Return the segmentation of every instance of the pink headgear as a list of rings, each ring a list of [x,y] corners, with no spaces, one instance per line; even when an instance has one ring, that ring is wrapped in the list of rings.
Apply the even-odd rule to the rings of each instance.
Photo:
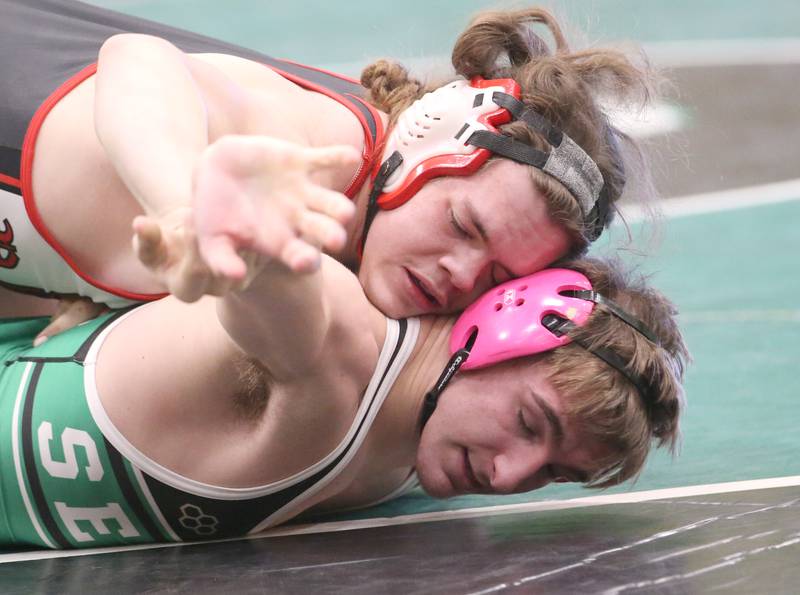
[[[473,332],[478,331],[468,359],[462,366],[464,370],[479,368],[522,356],[545,352],[570,342],[566,334],[558,336],[543,325],[543,318],[548,315],[554,315],[580,326],[586,322],[594,307],[594,302],[584,299],[562,295],[567,290],[592,290],[591,282],[582,274],[573,270],[553,268],[503,283],[484,294],[461,314],[451,331],[450,350],[453,354],[465,346]]]
[[[459,369],[476,369],[520,357],[549,351],[573,341],[623,374],[637,389],[645,403],[648,404],[649,384],[642,377],[627,369],[627,362],[611,349],[592,345],[566,335],[570,329],[584,325],[590,316],[596,304],[602,304],[615,316],[657,345],[659,340],[643,323],[626,312],[616,303],[595,291],[587,277],[575,270],[554,268],[544,270],[521,278],[508,281],[486,292],[462,313],[451,330],[450,343],[451,358],[434,387],[427,393],[421,414],[421,425],[425,424],[437,405],[439,396]]]

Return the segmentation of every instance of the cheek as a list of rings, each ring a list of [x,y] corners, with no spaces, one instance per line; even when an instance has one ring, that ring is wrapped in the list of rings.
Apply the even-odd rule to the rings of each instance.
[[[415,470],[421,485],[428,494],[437,497],[446,497],[446,479],[442,467],[443,451],[437,435],[437,428],[431,425],[431,419],[423,432],[417,449],[415,465]]]
[[[396,260],[397,255],[403,253],[402,234],[392,233],[392,228],[383,213],[378,213],[369,231],[358,271],[359,280],[366,290],[381,284],[381,280],[386,276],[386,272]]]
[[[407,251],[413,251],[416,246],[429,244],[433,238],[441,237],[447,228],[443,225],[445,208],[440,200],[424,188],[400,207],[389,210],[380,210],[374,218],[368,237],[368,245],[373,233],[381,244],[401,246]]]
[[[398,210],[379,212],[374,219],[367,236],[361,267],[362,268],[376,269],[388,262],[396,260],[398,256],[406,253],[413,244],[409,240],[408,226],[399,215]]]
[[[382,267],[394,265],[413,266],[425,266],[431,258],[442,251],[441,240],[444,236],[442,231],[431,215],[418,209],[412,209],[411,201],[405,205],[391,211],[380,211],[376,216],[369,230],[360,269],[367,269],[367,273],[371,275]]]
[[[438,422],[442,427],[442,433],[452,443],[465,445],[468,443],[474,446],[484,442],[487,434],[496,430],[499,413],[486,398],[479,383],[457,383],[461,379],[457,377],[450,388],[455,390],[447,391],[443,395],[437,408]]]

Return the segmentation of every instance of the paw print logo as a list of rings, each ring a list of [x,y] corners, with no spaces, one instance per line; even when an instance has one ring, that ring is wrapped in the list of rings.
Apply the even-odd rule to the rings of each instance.
[[[179,519],[180,524],[185,528],[192,531],[201,536],[209,536],[216,533],[219,520],[214,516],[205,514],[200,507],[190,504],[185,504],[180,507],[182,515]]]

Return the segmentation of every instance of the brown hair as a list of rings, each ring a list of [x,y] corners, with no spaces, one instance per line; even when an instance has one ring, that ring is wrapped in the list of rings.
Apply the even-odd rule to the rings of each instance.
[[[589,154],[599,167],[612,200],[620,198],[626,177],[637,182],[637,192],[647,195],[653,194],[653,188],[643,156],[635,142],[618,130],[614,130],[624,157],[624,167],[613,156],[609,140],[610,125],[599,103],[599,98],[643,105],[651,98],[651,74],[646,66],[637,66],[624,53],[609,49],[570,50],[560,27],[552,15],[544,9],[533,8],[513,11],[487,11],[478,14],[458,39],[451,54],[456,73],[466,78],[479,75],[487,79],[512,77],[522,88],[522,102],[542,115],[567,134]],[[380,59],[363,70],[361,81],[368,91],[368,99],[378,108],[388,113],[391,121],[417,98],[440,85],[425,86],[409,77],[405,67]],[[562,184],[538,169],[530,168],[534,182],[547,198],[550,218],[563,226],[572,238],[571,256],[581,255],[590,241],[580,204]],[[550,148],[545,138],[522,122],[514,121],[501,127],[503,133],[542,150]],[[554,49],[530,28],[536,24],[545,26],[553,39]],[[606,225],[610,222],[615,209],[612,203]]]
[[[679,435],[679,420],[684,398],[682,384],[683,374],[689,355],[675,318],[677,310],[659,291],[647,286],[643,277],[633,275],[617,263],[592,259],[581,259],[563,265],[581,272],[589,278],[595,291],[614,301],[628,313],[645,324],[658,338],[657,345],[615,316],[606,306],[598,303],[586,324],[571,331],[569,335],[590,348],[604,348],[615,352],[626,364],[626,371],[643,379],[648,391],[644,397],[622,373],[574,342],[542,355],[536,359],[548,368],[548,377],[554,388],[565,397],[565,413],[582,436],[609,446],[614,453],[608,460],[599,461],[601,471],[588,482],[589,487],[604,487],[617,484],[637,475],[642,468],[653,442],[674,452]]]

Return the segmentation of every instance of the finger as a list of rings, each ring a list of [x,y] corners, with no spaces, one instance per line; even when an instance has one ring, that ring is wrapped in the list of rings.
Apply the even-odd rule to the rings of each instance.
[[[34,346],[38,346],[45,342],[49,338],[94,318],[109,309],[104,304],[97,304],[86,298],[82,298],[75,300],[62,300],[57,311],[52,317],[50,322],[37,336],[34,341]]]
[[[304,195],[304,203],[308,209],[321,213],[337,221],[343,225],[348,223],[352,219],[355,214],[355,206],[354,202],[343,194],[317,186],[309,184]]]
[[[133,220],[132,227],[134,232],[133,243],[134,252],[143,264],[150,268],[157,268],[164,264],[168,256],[168,252],[165,248],[163,235],[160,226],[154,219],[144,216],[138,216]]]
[[[301,150],[306,162],[310,167],[319,169],[326,168],[334,168],[355,165],[361,161],[361,154],[354,147],[346,145],[333,145],[335,146],[317,147],[306,147]]]
[[[218,235],[202,239],[199,245],[199,248],[202,258],[208,266],[213,274],[227,277],[233,280],[239,280],[245,277],[247,270],[246,264],[237,252],[235,242],[229,236],[223,235]]]
[[[187,275],[180,275],[172,280],[169,286],[170,293],[175,297],[180,300],[187,303],[191,303],[195,302],[205,295],[207,284],[207,280],[199,277]]]
[[[208,286],[211,282],[213,275],[206,263],[201,258],[196,250],[189,250],[173,272],[169,279],[168,288],[173,295],[184,302],[191,303],[196,301],[204,295]]]
[[[298,230],[305,240],[310,243],[321,246],[327,251],[332,252],[337,252],[343,248],[347,239],[347,234],[345,229],[340,224],[329,217],[315,212],[304,212],[298,222]]]
[[[51,316],[51,320],[55,319],[63,314],[78,300],[83,298],[71,297],[64,297],[59,299],[56,310]]]
[[[256,230],[256,234],[245,248],[250,251],[254,252],[268,259],[280,259],[281,255],[288,244],[297,237],[298,233],[296,227],[296,223],[279,215],[272,217],[263,217],[260,222]]]
[[[319,266],[321,258],[319,249],[311,245],[299,238],[294,238],[285,245],[280,256],[280,260],[292,271],[298,273],[309,273],[315,271]]]

